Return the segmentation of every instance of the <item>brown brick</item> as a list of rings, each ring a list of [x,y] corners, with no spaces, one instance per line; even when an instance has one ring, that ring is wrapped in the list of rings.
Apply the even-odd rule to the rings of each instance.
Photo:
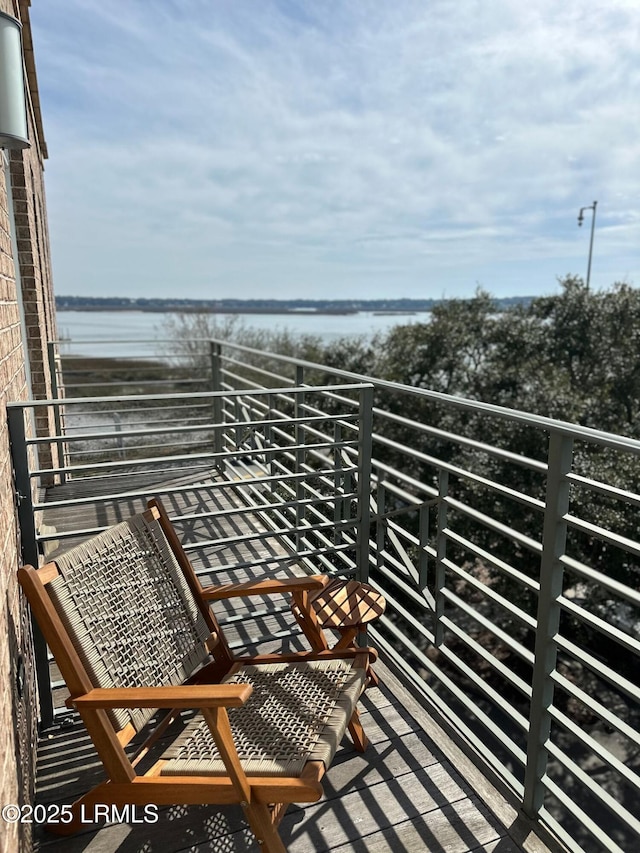
[[[5,605],[0,610],[0,666],[4,675],[4,700],[0,705],[0,800],[4,803],[13,802],[22,803],[32,800],[34,787],[34,748],[37,716],[33,675],[35,670],[29,622],[24,601],[16,580],[16,569],[20,563],[19,540],[13,496],[12,472],[6,416],[6,401],[26,398],[27,390],[23,346],[27,345],[33,368],[32,384],[35,396],[50,397],[50,387],[44,360],[46,346],[45,329],[49,327],[56,336],[55,310],[52,290],[46,215],[40,213],[46,210],[41,154],[36,144],[30,150],[10,152],[10,167],[15,215],[18,258],[13,257],[5,172],[0,168],[0,596]],[[19,826],[0,822],[0,849],[18,853],[26,853],[31,845],[29,831],[22,832]],[[29,316],[27,341],[23,341],[16,293],[15,262],[20,264],[23,303]],[[15,670],[19,657],[24,659],[28,676],[25,694],[19,698],[16,687]],[[0,11],[14,16],[19,9],[28,14],[28,4],[14,4],[13,0],[0,0]],[[38,418],[36,429],[45,434],[49,427],[46,417]],[[30,41],[29,20],[23,20],[23,25]],[[32,127],[31,140],[37,139]],[[33,205],[34,195],[38,217]],[[33,124],[31,112],[28,119]]]

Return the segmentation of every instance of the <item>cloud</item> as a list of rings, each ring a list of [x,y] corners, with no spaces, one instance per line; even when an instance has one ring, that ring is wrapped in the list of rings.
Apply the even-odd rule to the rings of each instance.
[[[633,40],[635,5],[624,0],[523,4],[518,0],[444,2],[305,1],[158,0],[151,6],[142,0],[51,0],[32,9],[37,64],[50,157],[47,180],[57,292],[174,293],[178,275],[182,291],[194,295],[299,295],[386,295],[401,288],[404,295],[472,293],[481,269],[485,285],[496,292],[516,275],[519,292],[544,292],[554,287],[553,261],[562,262],[557,274],[586,266],[585,230],[576,229],[577,209],[597,198],[599,223],[594,269],[594,284],[610,284],[597,270],[636,276],[639,266],[637,202],[640,180],[636,136],[639,71]]]

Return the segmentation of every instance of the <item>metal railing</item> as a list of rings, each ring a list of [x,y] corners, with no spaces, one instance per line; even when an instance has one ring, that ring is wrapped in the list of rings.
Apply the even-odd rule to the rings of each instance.
[[[639,842],[640,652],[640,544],[635,513],[640,501],[640,442],[541,417],[365,377],[377,391],[373,414],[371,503],[376,529],[370,540],[370,578],[381,587],[390,605],[375,640],[520,798],[526,814],[547,821],[564,842],[576,849],[633,850]],[[290,382],[365,381],[364,376],[217,341],[213,350],[223,389],[252,388]]]
[[[261,391],[52,400],[9,404],[8,415],[24,563],[36,564],[143,509],[151,496],[163,499],[198,573],[210,582],[216,574],[230,575],[249,566],[264,575],[283,569],[307,572],[320,563],[325,572],[363,578],[367,576],[368,479],[356,475],[370,470],[371,386],[346,383],[337,389],[273,389]],[[34,624],[42,721],[46,726],[55,717],[47,649]],[[34,411],[60,415],[64,406],[65,417],[77,427],[72,434],[35,435],[30,426]],[[52,446],[65,445],[64,462],[43,464],[41,459],[53,460]],[[83,428],[77,420],[88,404],[93,415]],[[49,423],[61,423],[63,417],[49,417]],[[209,411],[209,419],[203,423],[202,410]],[[119,417],[118,429],[113,428],[115,414]]]
[[[188,342],[187,352],[170,341],[159,345],[156,340],[131,341],[123,340],[112,342],[85,341],[77,346],[93,348],[99,344],[101,351],[107,350],[111,355],[93,356],[82,355],[69,341],[52,341],[48,343],[47,353],[53,398],[68,397],[78,400],[72,408],[59,407],[54,410],[56,432],[61,436],[68,436],[86,429],[87,423],[101,423],[104,430],[118,429],[123,417],[133,427],[135,410],[123,407],[113,410],[111,423],[105,419],[105,406],[91,402],[97,398],[143,395],[174,395],[218,390],[219,384],[214,374],[215,366],[211,356],[212,346],[208,340],[193,339]],[[178,411],[172,413],[169,405],[164,401],[153,409],[148,405],[139,426],[161,426],[174,416],[182,417],[182,405],[178,405]],[[188,416],[190,425],[206,424],[210,414],[204,402],[194,401],[189,408]],[[61,461],[69,445],[61,440],[56,448]]]
[[[529,817],[542,821],[572,850],[633,851],[640,845],[640,536],[636,517],[640,501],[640,442],[572,424],[385,381],[221,341],[211,341],[211,380],[223,392],[217,404],[236,425],[248,420],[234,394],[261,392],[267,401],[275,389],[323,386],[322,397],[310,405],[315,415],[349,411],[354,405],[335,383],[366,382],[374,387],[374,403],[367,427],[372,445],[371,471],[359,469],[351,446],[340,446],[340,464],[349,470],[370,507],[371,535],[363,538],[370,581],[381,588],[390,606],[374,634],[376,642],[465,741],[469,749],[508,784]],[[294,480],[284,486],[292,514],[299,513],[305,497]],[[345,505],[333,505],[334,519],[339,521]]]

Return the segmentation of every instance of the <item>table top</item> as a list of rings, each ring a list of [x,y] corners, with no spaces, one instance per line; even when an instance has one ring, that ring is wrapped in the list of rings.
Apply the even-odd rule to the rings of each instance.
[[[369,585],[352,580],[348,581],[338,578],[328,583],[313,599],[311,603],[322,627],[337,628],[348,628],[367,624],[382,615],[386,606],[386,602],[382,594]]]

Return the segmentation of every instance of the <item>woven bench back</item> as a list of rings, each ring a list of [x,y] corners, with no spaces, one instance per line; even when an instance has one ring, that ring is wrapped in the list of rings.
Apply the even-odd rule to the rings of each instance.
[[[181,684],[208,655],[204,644],[210,636],[210,631],[158,522],[147,514],[135,516],[75,547],[55,560],[61,575],[49,584],[51,598],[64,623],[95,687],[124,687]],[[153,709],[109,711],[111,720],[118,729],[130,722],[139,730],[154,713]]]

